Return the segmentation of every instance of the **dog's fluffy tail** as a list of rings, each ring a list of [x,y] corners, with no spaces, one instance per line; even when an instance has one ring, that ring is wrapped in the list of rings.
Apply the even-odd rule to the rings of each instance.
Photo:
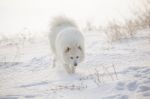
[[[60,30],[65,28],[66,27],[72,27],[77,28],[77,27],[73,20],[72,20],[68,18],[63,16],[58,16],[60,17],[55,17],[51,23],[51,29],[50,27],[51,31],[59,31],[57,30],[61,31]]]
[[[51,48],[53,53],[56,53],[55,44],[55,43],[57,36],[60,32],[61,31],[64,29],[71,27],[76,28],[77,28],[77,27],[73,20],[70,19],[66,17],[60,16],[59,17],[55,17],[52,21],[50,25],[50,31],[49,36]]]

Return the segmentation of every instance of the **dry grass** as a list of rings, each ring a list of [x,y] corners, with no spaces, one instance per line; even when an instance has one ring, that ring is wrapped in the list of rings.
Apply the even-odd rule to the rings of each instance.
[[[116,21],[113,18],[112,21],[109,21],[107,26],[106,27],[100,26],[98,27],[100,28],[96,28],[96,26],[94,26],[91,22],[87,22],[86,25],[86,26],[85,30],[88,31],[101,31],[105,32],[105,33],[109,39],[110,41],[110,43],[117,41],[122,38],[124,38],[133,37],[136,32],[137,31],[141,29],[150,28],[150,1],[148,0],[143,0],[143,7],[145,8],[137,8],[137,10],[136,11],[132,11],[135,17],[134,19],[129,19],[128,21],[125,17],[124,19],[124,23]]]
[[[100,70],[99,69],[101,68],[97,68],[94,69],[93,80],[96,84],[97,86],[101,86],[100,85],[108,80],[109,82],[110,80],[113,81],[118,80],[118,77],[116,69],[114,64],[112,64],[112,65],[108,67],[103,65],[100,67],[102,67],[100,72]],[[111,70],[113,72],[110,72],[110,68]]]
[[[82,82],[78,84],[66,84],[62,85],[60,84],[58,85],[54,85],[50,87],[50,90],[56,92],[57,91],[70,90],[72,91],[77,90],[82,90],[87,88],[87,85],[84,85]]]
[[[139,8],[138,11],[139,12],[133,12],[136,17],[135,19],[129,20],[125,20],[125,24],[124,25],[120,24],[116,24],[118,23],[114,21],[112,22],[110,22],[109,26],[105,28],[106,35],[107,34],[111,32],[112,33],[111,36],[111,38],[112,36],[111,41],[115,41],[123,37],[133,37],[136,32],[137,31],[141,29],[150,28],[150,2],[149,0],[145,0],[144,6],[144,10]]]
[[[19,58],[21,54],[21,50],[26,46],[24,45],[32,40],[30,39],[34,39],[34,37],[31,32],[30,32],[26,30],[27,31],[21,32],[17,33],[19,34],[11,35],[7,35],[1,34],[0,37],[0,47],[11,47],[12,49],[12,53],[13,51],[14,55],[11,60],[7,60],[8,55],[4,56],[7,57],[3,59],[0,59],[0,61],[7,62],[8,61],[12,61],[13,62],[18,61],[17,58],[19,59]]]

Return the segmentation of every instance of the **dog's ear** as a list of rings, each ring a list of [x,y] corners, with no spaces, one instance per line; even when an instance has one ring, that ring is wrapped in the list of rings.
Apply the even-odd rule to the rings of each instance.
[[[78,49],[81,50],[82,50],[81,46],[78,46]]]
[[[65,49],[65,53],[67,53],[72,49],[68,47]]]

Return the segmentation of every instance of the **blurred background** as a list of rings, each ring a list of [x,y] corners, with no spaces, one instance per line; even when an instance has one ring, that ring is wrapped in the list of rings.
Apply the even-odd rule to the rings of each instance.
[[[89,28],[87,29],[94,28],[99,29],[110,26],[115,25],[132,25],[136,25],[149,26],[150,22],[150,1],[148,0],[0,0],[0,34],[6,35],[19,33],[25,30],[31,31],[33,33],[38,32],[42,33],[43,32],[47,32],[49,28],[49,23],[52,17],[54,17],[60,15],[64,15],[73,19],[78,23],[82,29],[85,28]]]

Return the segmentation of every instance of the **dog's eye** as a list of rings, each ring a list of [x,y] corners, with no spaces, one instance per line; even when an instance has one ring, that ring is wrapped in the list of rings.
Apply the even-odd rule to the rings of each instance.
[[[79,57],[80,56],[76,56],[77,60]]]
[[[73,59],[73,57],[70,57],[70,59]]]

